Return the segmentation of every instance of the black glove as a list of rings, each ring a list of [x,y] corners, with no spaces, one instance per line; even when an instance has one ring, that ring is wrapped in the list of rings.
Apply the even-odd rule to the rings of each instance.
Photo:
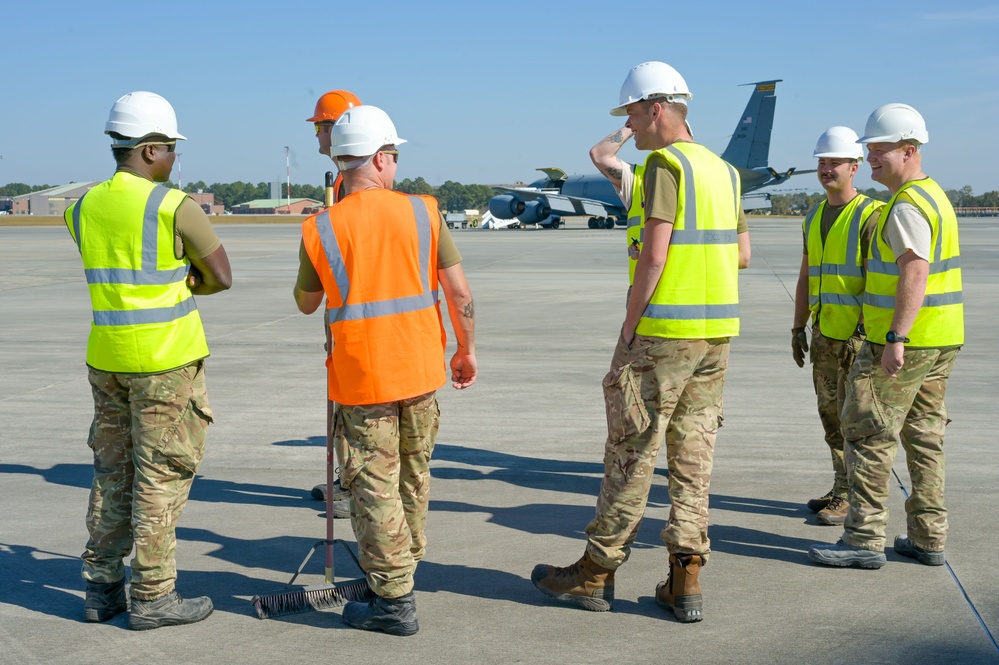
[[[804,327],[792,328],[792,353],[797,366],[800,368],[804,366],[806,354],[809,350],[806,333]]]

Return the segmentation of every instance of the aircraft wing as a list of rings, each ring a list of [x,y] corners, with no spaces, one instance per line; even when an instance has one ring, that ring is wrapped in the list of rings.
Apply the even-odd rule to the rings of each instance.
[[[533,200],[541,197],[545,197],[550,193],[558,191],[553,189],[552,192],[546,192],[540,189],[534,188],[513,188],[494,186],[493,189],[502,192],[513,194],[519,199],[525,201]]]
[[[626,214],[624,208],[610,203],[593,199],[561,195],[548,195],[548,199],[552,212],[564,216],[616,216]]]
[[[595,199],[565,195],[560,194],[557,190],[548,190],[533,188],[517,188],[495,187],[493,188],[523,202],[540,200],[550,208],[550,213],[562,216],[582,216],[613,217],[625,215],[627,211],[621,206],[608,202]]]

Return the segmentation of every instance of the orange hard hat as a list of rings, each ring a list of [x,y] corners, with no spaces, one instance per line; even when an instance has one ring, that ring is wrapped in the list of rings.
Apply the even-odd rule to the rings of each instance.
[[[362,104],[359,98],[352,93],[344,90],[335,90],[326,93],[320,97],[316,104],[314,116],[307,119],[307,122],[334,122],[339,118],[342,113],[351,108]]]

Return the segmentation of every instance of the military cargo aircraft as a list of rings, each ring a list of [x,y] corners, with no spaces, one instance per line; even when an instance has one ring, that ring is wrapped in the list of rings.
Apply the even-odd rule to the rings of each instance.
[[[521,225],[537,224],[541,226],[556,229],[562,225],[562,217],[590,215],[589,228],[610,228],[627,225],[627,211],[612,184],[602,174],[568,175],[559,168],[538,168],[546,177],[519,188],[495,187],[500,193],[489,200],[489,211],[496,219],[517,219]],[[755,87],[752,95],[722,156],[740,172],[743,196],[763,188],[786,182],[796,171],[795,167],[779,173],[768,165],[769,151],[776,100],[775,89],[779,79],[747,84]]]

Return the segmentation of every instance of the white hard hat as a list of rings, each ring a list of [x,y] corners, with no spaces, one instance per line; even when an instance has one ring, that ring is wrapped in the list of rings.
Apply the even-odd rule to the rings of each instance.
[[[631,70],[621,88],[619,98],[619,105],[610,110],[610,114],[616,116],[622,116],[627,115],[625,107],[632,103],[656,96],[665,96],[667,102],[686,104],[692,96],[683,77],[671,66],[662,62],[653,61],[640,64]]]
[[[924,119],[913,107],[900,103],[891,103],[879,107],[868,117],[864,136],[859,139],[858,143],[892,143],[905,140],[913,141],[919,144],[925,144],[929,142],[929,138]]]
[[[844,158],[861,160],[863,155],[863,148],[858,142],[858,136],[851,128],[843,126],[832,126],[819,137],[813,155],[817,158]]]
[[[144,91],[134,91],[126,94],[117,100],[112,107],[104,132],[108,134],[113,132],[128,138],[137,139],[153,134],[159,134],[174,140],[183,140],[187,138],[177,132],[176,113],[170,103],[160,95]],[[134,145],[134,141],[115,140],[114,145]]]
[[[336,122],[331,132],[331,157],[349,156],[362,157],[372,155],[382,147],[388,145],[398,146],[406,142],[397,135],[396,128],[386,112],[375,106],[363,105],[346,110]]]

